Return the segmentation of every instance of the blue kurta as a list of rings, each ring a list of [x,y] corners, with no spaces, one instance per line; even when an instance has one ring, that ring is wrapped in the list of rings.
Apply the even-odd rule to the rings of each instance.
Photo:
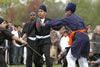
[[[88,58],[88,57],[90,46],[89,38],[87,32],[81,33],[83,32],[77,32],[73,37],[72,43],[71,50],[72,55],[77,58],[80,58],[80,56],[87,58]],[[63,19],[59,20],[60,19],[55,19],[51,21],[46,23],[46,26],[48,26],[52,27],[58,25],[66,25],[73,31],[84,29],[86,29],[84,22],[78,15],[77,17],[74,13],[68,16],[65,16]]]

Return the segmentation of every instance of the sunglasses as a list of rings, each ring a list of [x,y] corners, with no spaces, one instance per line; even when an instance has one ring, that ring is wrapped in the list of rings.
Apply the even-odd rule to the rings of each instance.
[[[34,15],[29,15],[32,16],[36,16]]]

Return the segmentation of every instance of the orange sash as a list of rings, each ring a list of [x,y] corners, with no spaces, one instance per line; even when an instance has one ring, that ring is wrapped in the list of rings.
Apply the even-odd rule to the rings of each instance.
[[[86,32],[86,29],[80,29],[82,30],[77,30],[72,32],[69,37],[69,43],[68,43],[71,47],[72,43],[72,38],[76,32]]]

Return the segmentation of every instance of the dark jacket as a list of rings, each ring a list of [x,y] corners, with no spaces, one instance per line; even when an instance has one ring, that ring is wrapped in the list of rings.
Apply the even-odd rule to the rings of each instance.
[[[71,48],[71,52],[74,57],[79,58],[80,58],[80,56],[88,58],[88,57],[90,46],[89,38],[87,32],[81,33],[83,32],[77,32],[73,37],[73,39]],[[73,31],[84,29],[86,29],[84,22],[81,18],[73,13],[74,14],[68,15],[70,16],[65,16],[63,19],[59,20],[60,19],[55,19],[51,21],[48,23],[46,23],[46,26],[50,26],[48,27],[59,25],[64,25],[62,26],[66,25],[67,26]]]

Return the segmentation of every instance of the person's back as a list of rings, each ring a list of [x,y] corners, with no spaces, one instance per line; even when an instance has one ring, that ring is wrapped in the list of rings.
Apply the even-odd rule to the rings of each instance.
[[[85,28],[86,30],[86,28],[84,24],[84,21],[80,18],[82,17],[77,16],[76,14],[72,13],[71,15],[67,15],[61,20],[65,21],[67,21],[62,23],[63,25],[67,25],[72,31],[83,29]]]
[[[1,28],[0,29],[0,43],[4,42],[5,39],[10,39],[10,36],[5,35],[8,34],[6,32],[10,33],[7,29]]]

